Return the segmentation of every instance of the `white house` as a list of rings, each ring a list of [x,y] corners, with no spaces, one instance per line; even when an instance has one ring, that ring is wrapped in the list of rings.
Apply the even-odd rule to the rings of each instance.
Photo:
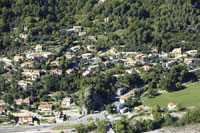
[[[124,104],[119,102],[113,102],[115,103],[111,104],[115,106],[115,112],[117,113],[121,112],[119,111],[124,108]]]
[[[27,87],[32,85],[32,82],[27,81],[23,80],[19,80],[21,81],[18,81],[18,86],[21,88],[26,89]]]
[[[67,74],[71,74],[75,71],[73,69],[69,69],[67,70],[66,71]]]
[[[96,36],[88,36],[88,39],[94,41],[98,40],[97,39]]]
[[[82,30],[81,26],[73,26],[72,30],[73,28],[73,31],[78,32],[80,32]]]
[[[52,104],[46,104],[44,105],[40,105],[38,108],[38,110],[43,111],[52,111],[52,106],[53,108]]]
[[[118,90],[117,88],[117,93],[115,94],[119,95],[122,95],[124,93],[124,89],[123,88],[119,88]]]
[[[69,97],[67,97],[63,99],[62,104],[66,106],[70,106],[73,101],[73,99]]]
[[[28,38],[28,34],[19,34],[19,37],[23,39],[27,39]]]
[[[24,31],[28,31],[28,27],[26,25],[24,28]]]
[[[56,123],[63,122],[65,117],[65,115],[61,112],[55,112],[55,116],[56,120],[55,118],[56,122]]]
[[[16,55],[16,57],[15,55],[13,59],[18,62],[18,61],[22,61],[23,59],[23,57],[21,56]]]
[[[39,78],[40,78],[40,70],[28,69],[23,69],[23,72],[21,73],[22,75],[23,76],[30,80],[35,80]]]
[[[106,22],[109,22],[110,21],[110,17],[108,17],[104,18],[105,23]]]
[[[90,71],[84,71],[82,74],[82,76],[88,77],[90,75]]]
[[[175,110],[176,108],[176,104],[172,103],[168,103],[168,109],[171,110]]]
[[[182,53],[182,49],[180,48],[176,48],[172,50],[171,54],[175,56],[181,55]]]
[[[190,51],[186,51],[186,54],[193,56],[194,56],[199,52],[196,50],[188,50]]]
[[[90,65],[88,68],[89,71],[93,71],[98,70],[99,65]]]
[[[123,95],[125,96],[121,96],[120,99],[120,103],[124,103],[128,100],[129,96],[127,95]]]
[[[0,108],[0,115],[5,115],[6,111],[6,109],[1,107]]]
[[[167,62],[162,64],[162,67],[170,68],[172,66],[176,64],[176,62],[172,60],[173,61],[169,61]]]
[[[33,57],[37,54],[35,53],[27,53],[26,56],[27,59],[34,59],[36,57]]]
[[[52,61],[51,64],[51,65],[58,66],[59,66],[59,61],[55,60],[56,61]]]
[[[70,48],[72,52],[76,53],[79,49],[80,51],[81,46],[80,48],[80,45],[76,46]]]
[[[38,52],[42,51],[42,46],[39,44],[35,46],[35,50]]]
[[[88,51],[94,51],[95,50],[95,46],[93,45],[88,45],[87,48]]]
[[[79,35],[77,36],[85,36],[86,34],[86,32],[79,32]]]
[[[186,58],[188,59],[184,59],[184,63],[188,65],[192,64],[194,61],[194,59],[192,58]]]
[[[81,55],[83,59],[87,59],[87,60],[93,57],[92,53],[86,53]]]
[[[62,75],[62,70],[58,69],[52,69],[54,70],[49,70],[49,73],[53,75]]]
[[[125,71],[125,72],[131,74],[135,72],[137,72],[133,69],[128,69],[126,70]]]
[[[45,58],[49,58],[53,56],[54,54],[50,52],[46,52],[41,55],[45,57]]]

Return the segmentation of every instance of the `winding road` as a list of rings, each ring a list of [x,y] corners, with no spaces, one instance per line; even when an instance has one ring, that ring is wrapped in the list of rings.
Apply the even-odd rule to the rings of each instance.
[[[106,119],[105,118],[105,111],[103,111],[97,114],[93,114],[87,115],[75,120],[71,121],[67,121],[59,123],[51,124],[44,125],[32,126],[20,126],[12,128],[4,129],[0,129],[0,132],[20,132],[27,131],[36,130],[40,131],[44,129],[47,129],[60,126],[73,125],[80,124],[80,123],[84,124],[88,124],[87,119],[91,117],[98,118],[100,120]]]
[[[6,58],[1,58],[0,56],[0,61],[1,61],[7,64],[11,64],[12,62],[12,61]]]
[[[196,68],[196,69],[189,70],[189,72],[191,72],[200,71],[200,68]]]

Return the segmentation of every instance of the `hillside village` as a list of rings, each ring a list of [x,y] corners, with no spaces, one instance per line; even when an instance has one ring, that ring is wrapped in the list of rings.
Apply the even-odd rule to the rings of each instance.
[[[29,88],[37,87],[38,89],[44,87],[44,78],[51,75],[56,76],[56,75],[60,76],[64,75],[68,77],[72,75],[80,75],[80,77],[88,78],[94,76],[97,72],[106,75],[107,71],[113,70],[112,75],[113,77],[118,78],[123,77],[124,75],[137,73],[141,77],[146,73],[154,71],[161,68],[163,72],[169,72],[171,67],[175,65],[183,65],[189,71],[195,69],[195,64],[199,63],[199,59],[194,57],[198,54],[197,50],[184,51],[180,48],[173,49],[170,53],[160,52],[155,48],[152,48],[148,53],[136,52],[131,52],[119,51],[120,48],[112,47],[106,51],[98,50],[97,49],[95,44],[99,37],[88,35],[84,27],[78,26],[74,26],[71,28],[66,30],[61,28],[60,32],[68,32],[68,34],[72,34],[77,38],[67,50],[61,51],[58,53],[56,46],[51,47],[42,43],[38,44],[35,43],[27,44],[32,46],[25,52],[19,53],[11,57],[2,56],[1,61],[3,62],[5,71],[3,75],[18,73],[19,77],[16,81],[17,85],[16,85],[19,90],[25,90]],[[80,116],[92,111],[81,112],[81,108],[73,99],[75,93],[62,93],[60,100],[56,100],[54,95],[56,92],[52,93],[49,93],[50,99],[44,97],[42,101],[34,100],[29,96],[27,97],[21,96],[17,99],[8,98],[8,100],[12,100],[11,108],[17,108],[13,111],[6,108],[11,101],[1,101],[1,116],[14,115],[14,123],[23,124],[37,124],[61,122],[72,119],[75,116]],[[150,111],[150,107],[146,107],[142,105],[134,107],[127,106],[126,101],[132,99],[140,99],[142,95],[138,95],[137,89],[149,85],[147,84],[138,84],[136,83],[134,87],[128,88],[124,85],[119,85],[112,97],[112,106],[115,112],[124,114],[125,113],[130,112],[138,108]],[[28,39],[29,34],[25,34],[29,27],[24,27],[24,33],[20,33],[18,39]],[[168,106],[169,110],[175,109],[175,103],[169,103]],[[95,111],[97,112],[102,111],[105,107]],[[63,67],[65,61],[67,62],[67,66]],[[11,80],[12,79],[7,79],[6,83]],[[105,18],[106,23],[109,18]],[[5,60],[10,60],[10,62],[6,62]]]
[[[102,0],[0,0],[0,132],[72,132],[83,133],[87,132],[96,133],[136,133],[152,131],[164,127],[181,127],[200,122],[200,109],[199,105],[200,91],[200,15],[200,1],[193,0]]]

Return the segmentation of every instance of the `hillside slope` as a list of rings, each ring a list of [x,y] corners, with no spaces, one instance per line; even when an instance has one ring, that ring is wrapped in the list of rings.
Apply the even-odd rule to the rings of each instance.
[[[22,41],[14,41],[18,34],[24,32],[23,27],[28,25],[29,29],[26,33],[30,34],[28,41],[29,42],[41,41],[37,36],[46,35],[52,35],[59,34],[58,31],[63,27],[70,27],[73,25],[80,25],[91,28],[89,33],[97,36],[103,34],[108,35],[108,39],[113,41],[109,44],[107,44],[102,48],[106,48],[112,45],[118,46],[122,45],[126,46],[121,50],[128,51],[136,51],[141,50],[147,46],[152,47],[157,47],[161,51],[170,51],[176,47],[181,47],[185,50],[192,49],[199,49],[200,45],[200,40],[199,35],[200,25],[199,21],[200,17],[199,1],[189,0],[122,0],[108,0],[104,2],[100,2],[97,0],[42,0],[15,0],[17,1],[9,0],[0,0],[0,6],[0,49],[4,49],[7,47],[13,47],[24,42]],[[108,22],[103,21],[105,17],[110,17]]]

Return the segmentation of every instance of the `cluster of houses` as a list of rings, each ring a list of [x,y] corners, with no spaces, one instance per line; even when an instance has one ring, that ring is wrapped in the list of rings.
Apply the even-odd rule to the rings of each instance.
[[[95,51],[95,44],[88,44],[87,46],[83,46],[79,44],[70,47],[68,52],[63,55],[68,60],[77,64],[70,68],[65,70],[66,74],[70,75],[74,73],[74,69],[78,68],[79,64],[83,63],[84,65],[83,69],[82,76],[89,77],[93,73],[99,72],[99,64],[102,64],[106,69],[112,66],[112,64],[120,62],[124,65],[126,69],[124,72],[130,74],[136,72],[140,73],[140,69],[138,69],[137,63],[144,64],[141,67],[143,70],[148,72],[153,70],[153,66],[160,65],[164,68],[170,69],[173,65],[177,64],[178,59],[184,57],[184,64],[189,65],[195,61],[193,57],[197,54],[197,50],[193,50],[187,51],[183,53],[181,48],[176,48],[169,53],[168,54],[163,52],[158,54],[157,49],[153,48],[151,52],[147,54],[135,52],[120,52],[114,47],[113,47],[106,51]],[[40,43],[34,46],[35,51],[33,52],[26,53],[25,57],[18,55],[14,56],[13,60],[17,62],[22,60],[21,67],[24,68],[30,68],[28,69],[22,69],[22,76],[27,80],[35,80],[40,78],[40,74],[42,70],[36,70],[32,69],[35,64],[34,60],[39,61],[45,59],[49,59],[56,54],[49,52],[44,52],[44,48]],[[78,36],[85,36],[89,40],[94,42],[97,40],[96,36],[88,36],[81,26],[74,26],[66,31],[72,31],[78,34]],[[43,70],[43,72],[54,75],[63,75],[63,70],[57,68],[50,70]],[[58,58],[62,58],[57,56],[56,60],[50,62],[50,65],[55,67],[60,65],[60,62]],[[15,67],[11,64],[7,64],[3,67],[8,70],[11,70]],[[85,48],[87,52],[79,54],[79,51]],[[19,85],[23,88],[28,85],[24,82],[19,83],[25,85]],[[107,17],[103,20],[106,22],[109,22],[111,18]],[[108,57],[107,60],[102,61],[101,58],[104,57]],[[28,38],[23,35],[19,34],[21,38]],[[160,63],[156,63],[152,60],[156,60]],[[27,28],[23,29],[26,33]],[[27,62],[24,61],[26,57]],[[166,61],[162,61],[163,58]],[[112,75],[115,76],[120,76],[118,75]],[[174,58],[169,58],[171,56]]]
[[[53,105],[54,104],[40,104],[37,109],[37,111],[40,115],[41,113],[44,114],[54,114],[55,118],[54,116],[56,122],[59,123],[57,122],[62,122],[66,120],[66,115],[68,114],[61,112],[63,111],[57,111],[56,113],[55,108]],[[28,115],[24,115],[24,112],[23,115],[19,114],[13,115],[18,119],[16,119],[17,121],[16,122],[20,124],[26,124],[30,125],[39,124],[40,120],[39,118],[43,118],[39,115],[38,116],[36,115],[32,115],[28,113],[26,114]],[[24,98],[26,99],[15,99],[14,102],[18,105],[31,105],[31,102],[29,98]],[[64,107],[68,107],[73,103],[73,99],[70,97],[65,97],[62,101],[62,106]],[[6,109],[1,107],[0,110],[0,114],[1,116],[6,115],[7,115],[6,110]]]
[[[117,113],[121,112],[119,113],[124,113],[128,112],[128,108],[126,107],[125,106],[125,102],[130,99],[135,99],[136,97],[135,91],[133,90],[130,91],[125,94],[125,90],[123,88],[119,88],[116,93],[119,97],[119,100],[114,102],[113,105],[115,108],[115,112]]]
[[[34,84],[30,81],[40,79],[43,73],[54,75],[61,75],[64,73],[70,75],[74,73],[76,68],[79,69],[79,64],[84,65],[82,73],[82,76],[89,77],[93,73],[97,73],[101,69],[105,70],[112,67],[113,64],[118,63],[124,65],[125,70],[121,74],[127,73],[131,74],[136,72],[140,73],[138,67],[142,69],[147,72],[155,70],[153,66],[160,64],[164,68],[171,69],[169,68],[176,64],[179,59],[183,59],[184,63],[188,65],[192,64],[195,60],[193,57],[197,54],[198,50],[193,50],[182,52],[182,48],[176,48],[169,53],[158,53],[156,49],[152,49],[152,52],[147,54],[136,52],[120,52],[114,47],[113,47],[106,51],[97,51],[93,42],[97,41],[97,36],[90,36],[85,32],[81,26],[74,26],[66,31],[73,31],[80,37],[86,37],[91,43],[85,46],[78,44],[74,46],[70,47],[68,51],[66,51],[62,57],[58,57],[54,60],[49,62],[49,59],[56,55],[47,50],[40,44],[34,45],[34,51],[28,52],[24,56],[16,55],[12,58],[15,62],[19,62],[21,67],[20,71],[23,79],[18,81],[18,86],[23,89],[30,87]],[[125,94],[124,88],[119,88],[116,93],[119,97],[119,100],[114,102],[115,110],[118,113],[124,113],[128,111],[128,108],[124,104],[128,99],[136,97],[134,89],[130,91]],[[66,114],[62,112],[54,112],[54,107],[52,104],[42,104],[38,106],[38,112],[53,112],[55,116],[57,122],[63,121]],[[44,70],[34,69],[36,61],[40,61],[46,59],[46,63],[54,67],[55,69],[48,70]],[[69,61],[74,62],[76,65],[66,70],[56,68],[60,65],[60,59],[65,57]],[[29,115],[27,116],[19,116],[19,123],[33,124],[37,117]],[[32,104],[29,98],[23,99],[17,99],[13,101],[18,105],[22,105],[23,104],[28,105]],[[62,104],[64,106],[70,106],[73,101],[71,97],[67,97],[63,99]],[[16,67],[12,64],[5,64],[4,69],[9,71],[14,69]],[[168,106],[169,110],[172,110],[177,106],[173,103],[169,103]],[[23,39],[27,39],[29,34],[20,34],[19,37]],[[0,113],[5,115],[5,110],[2,108],[0,108]],[[106,22],[109,22],[111,18],[107,17],[103,20]],[[25,33],[29,28],[24,28]],[[120,75],[116,74],[112,75],[117,77]],[[160,63],[155,63],[154,59],[155,60]],[[103,59],[102,57],[107,57]],[[136,64],[140,63],[140,65]]]

